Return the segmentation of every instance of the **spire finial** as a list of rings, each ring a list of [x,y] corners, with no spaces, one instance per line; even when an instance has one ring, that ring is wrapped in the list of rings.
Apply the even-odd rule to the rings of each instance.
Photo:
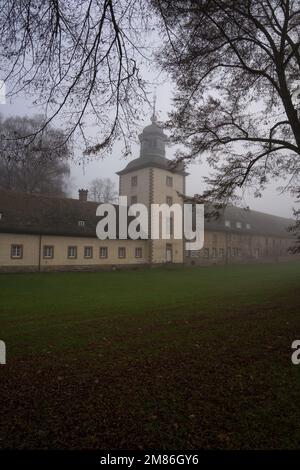
[[[153,123],[157,121],[156,110],[156,97],[157,99],[156,92],[156,88],[155,88],[153,97],[152,114],[151,120],[152,122]]]

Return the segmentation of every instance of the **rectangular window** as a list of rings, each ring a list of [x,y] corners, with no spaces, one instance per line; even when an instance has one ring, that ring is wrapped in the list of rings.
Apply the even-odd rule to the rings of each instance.
[[[46,259],[52,259],[54,256],[54,247],[52,246],[46,246],[46,244],[43,248],[43,258]]]
[[[12,244],[14,245],[11,245],[11,258],[14,259],[19,259],[23,258],[23,245],[16,244]]]
[[[100,251],[99,252],[100,258],[107,258],[108,256],[108,248],[106,247],[100,247]]]
[[[247,230],[251,229],[251,226],[248,222],[246,225],[246,229],[249,229]]]
[[[172,217],[170,217],[169,222],[170,236],[173,236],[174,234],[174,218]]]
[[[240,222],[236,222],[236,227],[239,229],[243,228],[242,227],[242,223]]]
[[[174,235],[174,220],[172,216],[170,217],[166,217],[165,222],[166,235],[167,234],[169,234],[170,238]]]
[[[212,248],[212,257],[215,258],[217,257],[217,249],[216,248]]]
[[[68,249],[68,258],[71,259],[77,258],[77,247],[75,246],[69,246]]]
[[[135,250],[135,258],[142,258],[142,248],[140,247],[136,247]]]
[[[170,187],[174,186],[173,185],[173,178],[169,176],[166,176],[166,185]]]
[[[93,247],[89,246],[85,246],[84,249],[84,258],[92,258],[93,256]]]
[[[172,206],[173,202],[173,201],[172,197],[168,196],[167,195],[166,200],[167,205]]]
[[[204,248],[204,258],[209,258],[209,248]]]
[[[226,227],[230,228],[231,226],[231,224],[229,220],[225,220],[225,227]]]
[[[78,220],[78,226],[80,227],[84,227],[85,225],[85,221],[83,220]]]
[[[125,247],[119,247],[118,250],[118,257],[124,259],[126,256],[126,251]]]
[[[135,196],[131,196],[131,205],[138,203],[137,202],[137,196],[133,195]]]
[[[131,186],[133,187],[137,186],[138,178],[137,176],[132,176],[131,179]]]
[[[224,250],[225,249],[221,248],[219,250],[219,257],[222,258],[224,257]]]

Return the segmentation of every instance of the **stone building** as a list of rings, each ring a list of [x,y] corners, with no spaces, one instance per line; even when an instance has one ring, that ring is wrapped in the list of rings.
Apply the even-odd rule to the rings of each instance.
[[[144,265],[157,265],[166,263],[198,265],[284,260],[290,257],[288,249],[295,242],[287,229],[294,221],[262,213],[230,206],[216,219],[205,220],[205,236],[204,247],[198,251],[185,252],[185,241],[172,238],[168,240],[135,240],[129,239],[99,240],[96,235],[96,227],[99,219],[96,215],[96,210],[99,204],[88,200],[87,190],[79,190],[79,199],[57,198],[34,194],[27,194],[0,190],[0,271],[21,271],[82,270]],[[181,195],[185,193],[185,182],[187,175],[183,166],[172,166],[165,156],[166,137],[153,115],[150,126],[145,127],[140,136],[140,156],[128,163],[126,167],[119,172],[119,195],[128,197],[128,204],[143,203],[149,208],[151,204],[184,204]],[[152,222],[149,218],[149,231]]]

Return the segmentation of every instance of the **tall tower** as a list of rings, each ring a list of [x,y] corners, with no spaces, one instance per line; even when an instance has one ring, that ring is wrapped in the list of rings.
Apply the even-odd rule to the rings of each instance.
[[[165,156],[165,149],[167,138],[162,129],[158,124],[154,108],[151,120],[151,124],[145,127],[139,136],[140,144],[140,156],[128,163],[126,167],[117,173],[120,178],[119,190],[120,196],[128,196],[128,204],[141,203],[147,205],[150,215],[150,210],[151,204],[159,204],[166,203],[169,205],[176,203],[182,205],[182,201],[177,192],[185,194],[185,178],[187,174],[184,169],[183,165],[172,166],[170,161]],[[184,245],[182,240],[177,240],[171,237],[170,240],[149,240],[147,256],[150,264],[169,262],[178,263],[182,263],[184,256]],[[151,227],[149,223],[149,232]]]

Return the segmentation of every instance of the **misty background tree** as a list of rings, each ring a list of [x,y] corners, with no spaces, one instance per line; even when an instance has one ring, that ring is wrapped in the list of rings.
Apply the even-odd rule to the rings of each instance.
[[[91,181],[89,188],[89,199],[97,202],[106,203],[112,203],[116,202],[117,198],[117,194],[116,187],[115,183],[109,178],[97,178]]]
[[[31,193],[40,193],[58,196],[65,196],[68,188],[68,179],[70,170],[68,161],[72,155],[70,147],[65,141],[65,136],[62,131],[48,126],[34,141],[30,140],[24,146],[24,136],[34,133],[40,126],[40,117],[36,116],[32,118],[26,117],[12,117],[5,119],[0,117],[0,188],[4,189],[21,191]]]

